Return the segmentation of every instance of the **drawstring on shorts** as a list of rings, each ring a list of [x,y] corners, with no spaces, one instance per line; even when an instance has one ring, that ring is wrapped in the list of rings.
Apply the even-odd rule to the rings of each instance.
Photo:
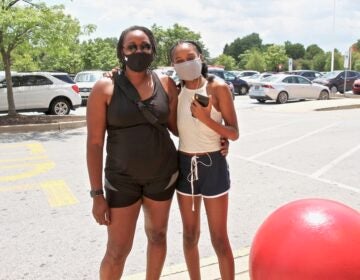
[[[209,158],[210,162],[211,163],[207,164],[201,161],[196,160],[199,158],[197,155],[193,155],[191,158],[191,163],[190,172],[187,177],[188,182],[190,182],[191,186],[192,205],[192,211],[195,211],[194,202],[194,181],[196,181],[199,179],[198,174],[198,163],[204,165],[202,166],[208,167],[212,166],[212,160],[208,152],[206,154]]]

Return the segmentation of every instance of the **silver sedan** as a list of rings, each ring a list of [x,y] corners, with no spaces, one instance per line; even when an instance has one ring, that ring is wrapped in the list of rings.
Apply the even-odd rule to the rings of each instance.
[[[328,99],[330,95],[329,90],[326,86],[318,85],[320,84],[313,83],[309,80],[301,76],[297,75],[279,74],[275,74],[257,83],[253,83],[249,91],[249,97],[256,100],[261,103],[263,103],[267,100],[274,100],[278,103],[281,104],[285,103],[289,100],[310,99],[319,99],[323,100]]]

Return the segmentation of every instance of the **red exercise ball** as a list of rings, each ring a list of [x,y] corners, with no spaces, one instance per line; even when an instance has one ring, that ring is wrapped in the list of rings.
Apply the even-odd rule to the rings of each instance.
[[[322,199],[302,199],[287,204],[274,211],[261,225],[256,234],[251,247],[249,265],[250,279],[255,280],[360,280],[360,212],[342,204],[334,201]]]

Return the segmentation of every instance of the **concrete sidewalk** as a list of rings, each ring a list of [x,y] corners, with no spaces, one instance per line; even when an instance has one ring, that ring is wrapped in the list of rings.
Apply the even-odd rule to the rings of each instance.
[[[250,279],[248,271],[249,263],[249,256],[250,248],[247,248],[239,250],[233,252],[234,256],[235,264],[235,280],[248,280]],[[217,259],[215,256],[213,257],[204,258],[200,260],[201,269],[201,273],[202,279],[211,280],[221,280]],[[160,279],[165,280],[188,280],[189,278],[185,263],[164,267],[162,275]],[[124,280],[141,280],[145,279],[145,272],[140,273],[123,277]]]

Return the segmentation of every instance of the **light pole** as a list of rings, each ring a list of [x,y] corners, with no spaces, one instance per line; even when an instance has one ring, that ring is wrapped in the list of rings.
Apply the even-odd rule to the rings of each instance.
[[[333,37],[335,37],[335,12],[336,4],[336,0],[334,0],[333,3]],[[331,71],[334,71],[334,56],[335,48],[333,48],[331,58]]]

